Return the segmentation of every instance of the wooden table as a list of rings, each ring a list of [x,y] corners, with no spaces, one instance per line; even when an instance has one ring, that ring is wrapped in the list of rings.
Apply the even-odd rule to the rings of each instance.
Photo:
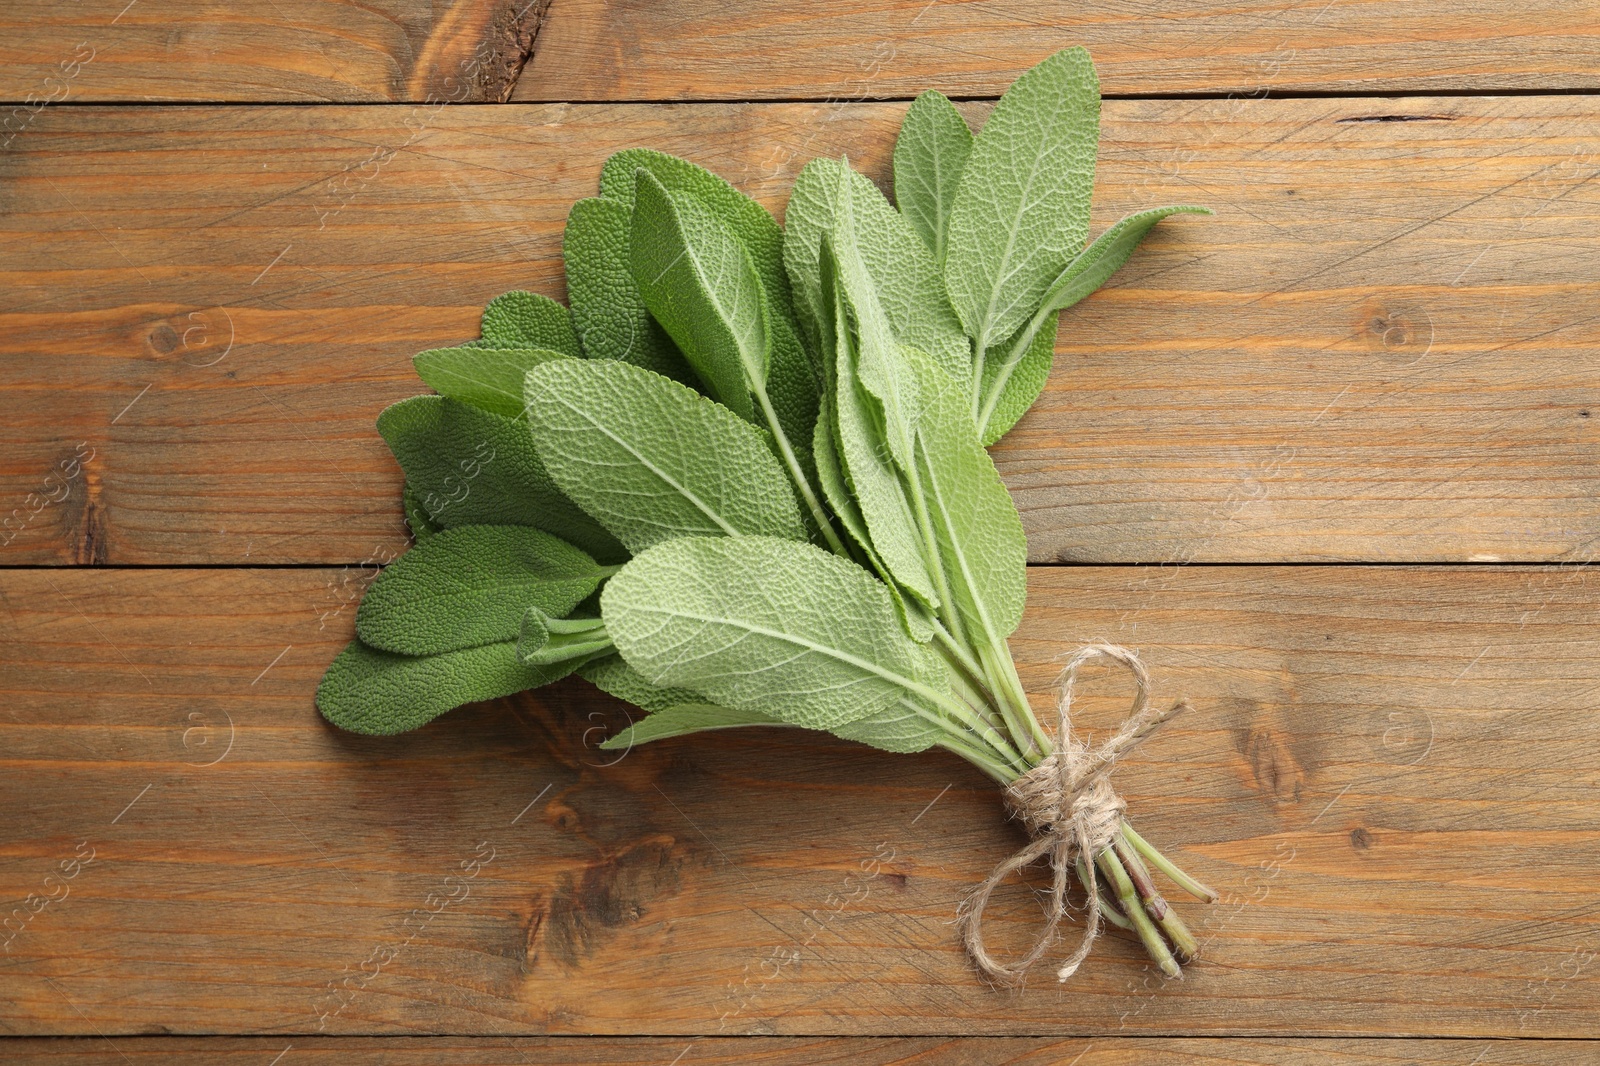
[[[1168,1063],[1600,1063],[1600,585],[1589,567],[1600,539],[1600,12],[1556,0],[1335,0],[1082,5],[1040,0],[546,1],[278,0],[249,5],[13,0],[0,15],[0,226],[1,436],[0,897],[11,916],[0,961],[0,1059],[30,1063]],[[1047,394],[995,454],[1031,537],[1030,611],[1014,643],[1030,693],[1048,707],[1057,656],[1096,637],[1137,647],[1167,699],[1186,692],[1196,706],[1117,772],[1143,832],[1225,894],[1214,908],[1189,907],[1205,956],[1180,983],[1161,980],[1130,941],[1108,936],[1072,983],[999,994],[974,977],[951,925],[956,901],[1022,839],[983,778],[952,757],[894,757],[823,738],[751,731],[650,746],[617,761],[595,745],[625,714],[580,681],[447,715],[418,735],[363,739],[327,728],[311,697],[377,567],[406,548],[397,470],[372,425],[382,406],[420,390],[409,356],[473,336],[481,304],[511,287],[561,294],[560,225],[612,150],[643,143],[695,158],[778,210],[801,164],[842,152],[880,181],[906,100],[930,85],[960,99],[975,123],[1021,70],[1075,42],[1094,52],[1106,90],[1095,227],[1159,202],[1204,202],[1217,217],[1164,225],[1112,283],[1067,316]],[[997,939],[1022,945],[1039,909],[1015,888],[994,909]],[[1085,721],[1111,724],[1120,696],[1095,685]]]

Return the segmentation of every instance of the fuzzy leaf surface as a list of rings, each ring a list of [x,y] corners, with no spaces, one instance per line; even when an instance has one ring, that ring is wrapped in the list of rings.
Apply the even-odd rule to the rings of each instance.
[[[719,706],[764,714],[797,725],[828,730],[876,714],[941,670],[933,652],[902,633],[886,588],[860,567],[812,545],[763,537],[732,538],[688,538],[666,542],[636,557],[608,582],[600,599],[608,630],[627,663],[654,685],[691,688]]]
[[[843,470],[839,463],[830,405],[825,404],[818,418],[813,446],[818,483],[831,511],[871,568],[885,582],[905,631],[919,643],[926,643],[932,636],[932,628],[924,612],[914,604],[910,604],[877,554],[858,506],[845,483]]]
[[[603,563],[618,563],[628,555],[621,544],[560,491],[540,461],[525,422],[482,411],[446,397],[418,396],[391,405],[378,416],[377,426],[432,520],[444,528],[468,525],[525,525],[543,529],[573,544]]]
[[[1016,360],[989,359],[984,364],[984,396],[993,397],[980,438],[984,447],[991,446],[1008,433],[1036,401],[1042,392],[1053,364],[1060,312],[1050,312],[1045,315],[1030,344]]]
[[[682,194],[672,195],[647,171],[639,172],[630,238],[632,271],[646,305],[671,336],[713,397],[749,421],[758,417],[750,392],[766,385],[770,354],[765,297],[752,261],[738,241],[700,201]]]
[[[1019,515],[986,450],[980,444],[971,415],[970,398],[962,384],[944,374],[925,357],[908,348],[907,362],[919,376],[925,408],[916,433],[919,481],[934,532],[939,561],[949,589],[953,608],[967,634],[1005,638],[1020,624],[1026,593],[1026,540]]]
[[[821,316],[830,314],[821,289],[821,237],[832,234],[838,254],[847,242],[855,247],[884,314],[897,339],[928,352],[949,373],[962,378],[970,373],[971,345],[945,294],[943,278],[931,251],[905,218],[890,205],[876,185],[838,159],[816,159],[807,164],[796,181],[786,212],[784,253],[798,310],[819,343],[831,331]],[[849,239],[838,233],[841,187],[849,187],[849,213],[855,225]]]
[[[529,373],[526,386],[533,442],[543,463],[561,489],[636,554],[662,541],[682,536],[760,534],[805,540],[806,532],[792,486],[759,430],[686,386],[628,364],[609,361],[570,361],[546,364]]]
[[[893,152],[894,191],[896,204],[907,221],[933,253],[936,264],[944,261],[949,218],[962,172],[971,153],[974,137],[966,122],[947,97],[935,90],[926,90],[914,100],[902,124]]]
[[[1045,310],[1058,311],[1066,309],[1095,291],[1123,266],[1151,229],[1164,218],[1180,213],[1210,215],[1214,213],[1211,209],[1196,205],[1172,205],[1148,210],[1124,217],[1102,234],[1067,265],[1052,282],[1043,304]]]
[[[832,730],[835,736],[895,753],[916,753],[932,747],[945,735],[940,726],[930,722],[925,713],[919,713],[914,701],[901,699],[863,719],[847,723]]]
[[[881,417],[871,396],[860,386],[857,374],[857,347],[842,283],[828,285],[834,308],[834,401],[831,409],[838,457],[845,481],[859,509],[875,557],[899,587],[929,608],[937,608],[939,603],[921,541],[916,515],[883,437]],[[840,268],[830,240],[824,242],[824,279],[839,278]]]
[[[601,172],[601,196],[633,209],[638,169],[646,170],[669,192],[696,198],[735,235],[750,256],[765,287],[781,298],[787,298],[788,293],[782,258],[783,231],[775,219],[760,205],[720,177],[682,158],[647,148],[633,148],[616,153],[608,159]]]
[[[915,420],[920,406],[917,377],[903,365],[899,355],[901,343],[882,305],[879,290],[860,252],[861,229],[857,224],[850,178],[854,171],[840,169],[835,186],[836,217],[830,246],[835,255],[838,291],[856,328],[854,376],[869,397],[878,434],[901,469],[909,469]],[[844,376],[836,360],[836,372]]]
[[[523,379],[528,370],[545,362],[570,357],[552,349],[530,348],[498,348],[476,345],[424,351],[413,358],[414,369],[426,384],[440,394],[489,412],[513,418],[521,418],[523,400],[522,391]]]
[[[634,278],[630,263],[631,205],[595,196],[575,203],[569,212],[564,233],[563,251],[572,319],[587,358],[622,360],[681,381],[693,381],[692,372],[669,336],[649,314]]]
[[[1100,102],[1097,76],[1086,49],[1076,47],[1056,53],[1020,77],[1003,96],[977,137],[959,182],[951,215],[944,273],[950,301],[968,333],[984,348],[1014,333],[1034,314],[1061,268],[1081,250],[1087,236],[1097,143]]]
[[[766,391],[784,433],[797,450],[805,449],[815,417],[818,399],[816,353],[805,348],[792,310],[789,283],[783,260],[784,232],[772,215],[763,207],[717,175],[681,158],[647,148],[634,148],[612,155],[601,171],[602,196],[634,208],[638,170],[649,172],[674,198],[692,197],[720,222],[744,249],[757,273],[765,299],[769,350]],[[801,456],[802,467],[807,465],[809,457]]]
[[[416,729],[449,710],[468,703],[497,698],[541,686],[569,673],[576,664],[561,664],[560,668],[534,669],[520,664],[515,653],[515,642],[489,644],[438,655],[412,657],[376,650],[354,640],[332,663],[316,691],[316,706],[329,722],[351,732],[373,735],[389,735]]]
[[[560,619],[596,589],[605,573],[588,555],[546,532],[526,526],[465,526],[443,531],[416,546],[383,570],[368,589],[355,616],[358,637],[373,648],[406,655],[431,655],[517,638],[524,611],[534,606]]]
[[[502,347],[551,349],[573,357],[581,357],[582,351],[567,308],[549,297],[521,290],[513,290],[493,299],[485,308],[481,322],[481,337]]]

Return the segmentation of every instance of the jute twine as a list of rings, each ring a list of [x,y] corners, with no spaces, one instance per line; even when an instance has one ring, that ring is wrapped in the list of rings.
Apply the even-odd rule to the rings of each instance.
[[[1058,724],[1054,751],[1035,768],[1008,786],[1003,793],[1008,809],[1026,825],[1034,839],[996,867],[989,877],[965,899],[959,912],[966,947],[977,967],[997,985],[1018,985],[1035,962],[1049,949],[1067,906],[1068,877],[1080,855],[1092,870],[1095,858],[1110,846],[1120,831],[1125,804],[1107,780],[1117,758],[1135,747],[1161,724],[1190,706],[1184,698],[1164,712],[1149,709],[1149,674],[1134,652],[1120,646],[1096,644],[1079,649],[1067,662],[1058,679]],[[991,894],[1008,876],[1049,854],[1053,880],[1044,925],[1031,951],[1013,963],[999,962],[985,948],[981,921]],[[1118,663],[1130,669],[1137,688],[1127,717],[1119,731],[1094,750],[1072,734],[1070,720],[1071,698],[1079,667],[1094,662]],[[1058,971],[1058,979],[1065,982],[1086,958],[1100,930],[1101,902],[1096,877],[1088,877],[1088,915],[1079,944]]]

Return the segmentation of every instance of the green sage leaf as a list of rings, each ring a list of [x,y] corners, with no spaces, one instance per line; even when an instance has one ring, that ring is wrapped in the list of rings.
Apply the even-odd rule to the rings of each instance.
[[[898,586],[932,610],[940,605],[927,557],[923,553],[918,518],[880,430],[881,414],[858,381],[856,341],[841,280],[839,284],[827,283],[834,306],[834,394],[830,415],[834,420],[838,458],[851,494],[859,508],[873,549],[879,562]],[[841,270],[830,239],[823,246],[825,280],[837,277]]]
[[[607,361],[562,361],[541,365],[528,375],[526,389],[534,446],[556,484],[634,553],[676,536],[762,534],[804,540],[806,532],[792,486],[761,431],[687,387],[629,364]]]
[[[874,548],[859,508],[846,485],[839,461],[830,405],[825,403],[817,421],[814,443],[818,481],[830,509],[873,571],[884,581],[893,601],[903,628],[916,642],[925,643],[932,637],[933,631],[926,613],[915,604],[909,603]]]
[[[615,154],[608,159],[601,172],[601,195],[631,209],[635,206],[637,174],[642,168],[671,193],[695,198],[723,223],[744,247],[768,291],[787,304],[788,290],[783,263],[783,230],[767,210],[720,177],[684,159],[650,149],[634,147]]]
[[[526,348],[495,348],[478,345],[425,351],[414,357],[413,363],[417,373],[427,385],[440,394],[492,413],[514,418],[522,416],[522,385],[527,370],[542,363],[569,356],[552,349]]]
[[[418,396],[391,405],[378,416],[377,426],[404,471],[408,483],[433,521],[445,528],[468,525],[520,525],[537,527],[564,539],[603,563],[618,563],[628,555],[622,545],[559,490],[538,457],[525,423],[481,410],[444,397]]]
[[[680,539],[663,543],[635,557],[607,583],[600,600],[607,628],[627,663],[654,685],[688,687],[719,706],[761,713],[798,726],[829,729],[876,714],[911,692],[936,692],[929,680],[943,675],[935,654],[902,633],[883,585],[857,566],[812,545],[763,537]]]
[[[551,668],[530,668],[517,661],[514,642],[494,643],[437,655],[412,657],[376,650],[354,640],[332,663],[316,691],[316,706],[328,721],[350,732],[373,735],[389,735],[416,729],[449,710],[468,703],[498,698],[546,684],[570,673],[577,664],[570,663]]]
[[[907,348],[904,359],[918,376],[924,408],[917,430],[918,481],[934,535],[939,566],[966,640],[981,648],[988,639],[1003,640],[1021,621],[1026,593],[1027,542],[1016,507],[976,434],[966,388],[919,353]]]
[[[894,461],[907,470],[911,462],[912,436],[919,406],[916,377],[900,364],[900,343],[881,302],[879,290],[860,252],[860,241],[849,178],[854,173],[845,168],[837,174],[835,198],[836,215],[831,247],[836,256],[838,290],[856,327],[854,375],[873,402],[874,424]]]
[[[1211,209],[1195,205],[1172,205],[1147,210],[1125,217],[1108,229],[1064,268],[1050,285],[1043,306],[1044,312],[1065,310],[1099,288],[1123,265],[1153,227],[1164,218],[1181,213],[1212,215]]]
[[[890,205],[875,184],[840,160],[818,159],[807,164],[796,181],[786,212],[784,255],[800,317],[818,344],[831,332],[825,319],[832,314],[821,293],[821,244],[824,234],[834,234],[836,254],[846,245],[853,246],[896,338],[928,352],[950,373],[961,378],[971,373],[971,345],[945,294],[944,282],[933,254],[906,219]],[[853,231],[848,241],[836,233],[843,188],[848,188]]]
[[[908,699],[901,699],[865,718],[836,727],[832,732],[841,738],[895,753],[913,753],[923,751],[935,745],[946,734],[943,728],[930,718],[929,712]]]
[[[954,204],[957,187],[975,140],[966,122],[947,97],[935,90],[926,90],[914,100],[902,124],[893,152],[894,190],[897,207],[932,252],[937,265],[944,262],[950,212]]]
[[[1019,358],[987,359],[984,368],[984,395],[986,399],[979,415],[985,418],[980,440],[984,447],[991,446],[1008,433],[1037,400],[1047,382],[1054,358],[1060,312],[1052,311],[1043,317],[1030,342]],[[1021,340],[1020,334],[1000,350],[1010,352]],[[1031,325],[1023,327],[1025,331],[1033,329]]]
[[[769,350],[764,391],[780,429],[799,454],[800,467],[808,469],[809,457],[803,454],[810,437],[818,402],[816,353],[802,344],[792,309],[788,278],[783,263],[783,231],[771,214],[722,178],[684,159],[641,147],[617,153],[608,160],[601,174],[602,195],[634,208],[639,171],[646,171],[676,199],[690,198],[698,202],[743,248],[756,272],[765,299]]]
[[[693,381],[692,371],[669,336],[649,314],[634,279],[630,263],[631,207],[610,199],[596,197],[577,201],[568,215],[564,234],[563,251],[572,318],[587,358],[622,360],[685,382]]]
[[[706,703],[688,703],[660,709],[635,722],[600,744],[602,750],[627,750],[644,743],[702,732],[744,726],[782,726],[787,724],[758,712],[734,710]]]
[[[710,210],[692,196],[670,194],[648,171],[639,171],[631,233],[631,266],[646,306],[677,344],[714,399],[750,421],[759,417],[751,398],[752,391],[766,387],[770,354],[766,302],[756,270],[744,248]]]
[[[1059,270],[1080,251],[1087,236],[1097,143],[1100,101],[1097,77],[1086,49],[1075,47],[1057,53],[1022,75],[1003,96],[978,136],[962,173],[950,216],[945,278],[949,298],[979,353],[1014,332],[1035,313]]]
[[[432,655],[517,638],[525,610],[536,608],[562,618],[597,588],[607,571],[580,550],[543,531],[525,526],[464,526],[443,531],[412,548],[380,573],[364,596],[356,615],[356,635],[372,648],[408,655]]]
[[[553,350],[576,358],[583,354],[567,308],[550,297],[516,289],[495,298],[486,306],[482,316],[481,333],[483,339],[507,348],[533,348]]]

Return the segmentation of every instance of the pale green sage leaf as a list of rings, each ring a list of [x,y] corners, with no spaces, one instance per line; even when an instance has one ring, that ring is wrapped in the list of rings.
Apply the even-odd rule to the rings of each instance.
[[[758,534],[805,539],[806,532],[792,486],[760,431],[688,387],[628,364],[610,361],[565,361],[545,364],[528,374],[526,395],[534,444],[544,465],[559,487],[635,554],[663,540],[684,536]]]
[[[655,685],[691,688],[719,706],[761,713],[797,725],[828,730],[873,715],[909,693],[937,692],[926,681],[938,668],[935,654],[902,633],[885,587],[860,567],[812,545],[763,537],[689,538],[665,542],[634,558],[608,582],[600,599],[608,630],[627,663]]]

